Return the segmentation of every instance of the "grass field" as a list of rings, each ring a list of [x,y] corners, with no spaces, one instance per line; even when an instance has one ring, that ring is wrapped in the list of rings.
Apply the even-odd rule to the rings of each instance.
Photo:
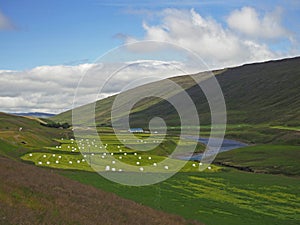
[[[104,224],[195,224],[199,223],[188,222],[184,220],[179,216],[171,215],[142,206],[134,202],[125,200],[113,194],[98,190],[63,177],[57,175],[52,172],[65,171],[92,171],[86,162],[81,160],[86,159],[77,151],[73,150],[77,145],[65,138],[72,137],[71,130],[65,130],[47,127],[40,125],[38,121],[26,118],[0,113],[0,172],[0,224],[73,224],[95,224],[95,221],[100,221]],[[24,158],[29,157],[29,164],[36,163],[38,167],[43,167],[44,169],[21,163],[20,157]],[[117,146],[111,145],[111,150],[118,149]],[[110,129],[101,129],[107,131],[111,132]],[[142,211],[143,215],[136,215]],[[80,159],[80,163],[76,162]]]
[[[73,140],[57,139],[60,144],[45,150],[49,152],[34,152],[25,154],[22,159],[33,162],[38,166],[53,168],[59,173],[67,177],[103,190],[115,193],[122,197],[133,200],[144,205],[167,212],[177,214],[189,219],[195,219],[209,225],[228,224],[232,225],[239,224],[255,224],[261,220],[264,225],[273,224],[299,224],[300,218],[299,176],[291,177],[278,175],[247,173],[230,168],[213,165],[211,170],[198,171],[199,164],[195,162],[188,162],[182,170],[171,178],[161,183],[142,187],[133,187],[114,183],[105,179],[93,171],[91,167],[87,164],[87,160],[93,160],[93,163],[103,165],[102,169],[105,170],[105,166],[109,165],[110,169],[115,168],[118,173],[118,160],[128,164],[133,165],[137,168],[144,167],[163,160],[166,156],[160,156],[146,152],[137,152],[127,149],[108,132],[103,139],[103,144],[96,147],[93,139],[86,138],[81,140],[86,148],[90,143],[90,147],[80,154],[78,147]],[[281,164],[280,171],[298,173],[299,164],[292,163],[289,168],[289,163],[298,156],[299,150],[298,146],[288,146],[265,145],[261,146],[251,146],[222,154],[217,158],[226,161],[226,154],[236,153],[228,156],[232,161],[233,165],[249,166],[261,170],[265,168],[266,172],[275,173],[279,172],[275,170],[266,171],[275,164]],[[103,155],[103,147],[109,152]],[[257,160],[263,155],[264,161]],[[270,157],[266,154],[272,151]],[[141,163],[136,166],[136,162]]]
[[[95,139],[82,138],[79,147],[73,140],[57,139],[55,140],[61,144],[54,147],[47,147],[45,152],[30,152],[22,156],[21,159],[32,162],[38,166],[62,169],[68,169],[90,171],[98,170],[97,172],[105,171],[128,172],[153,172],[160,169],[166,172],[171,172],[176,170],[183,162],[183,161],[166,157],[166,156],[158,155],[157,152],[164,152],[165,155],[169,151],[164,151],[165,147],[173,145],[170,137],[155,149],[156,150],[146,152],[134,151],[124,146],[118,141],[114,135],[110,134],[101,135],[102,144],[97,144]],[[180,170],[183,172],[197,172],[199,168],[199,163],[190,161]],[[128,138],[128,135],[124,134],[123,137],[126,142],[131,144],[138,145]],[[192,143],[191,139],[182,142],[182,147],[187,147]],[[210,166],[209,172],[217,171],[221,168],[217,166]],[[89,166],[88,162],[93,162],[93,169]],[[155,141],[160,141],[160,136],[156,136]],[[140,135],[142,141],[144,136],[145,135]],[[144,145],[146,141],[139,143]],[[166,160],[161,166],[160,163],[165,160]]]
[[[45,224],[54,225],[93,225],[97,224],[116,225],[138,225],[142,224],[153,225],[161,224],[168,225],[198,225],[202,224],[194,221],[187,221],[177,215],[171,215],[120,197],[115,194],[100,190],[89,185],[85,185],[57,174],[52,170],[40,168],[0,156],[0,225],[24,224],[37,225]]]
[[[195,219],[203,222],[208,225],[222,225],[226,224],[235,225],[257,224],[258,222],[265,225],[282,224],[299,224],[300,218],[300,210],[299,179],[274,175],[259,174],[247,173],[230,169],[212,173],[178,173],[173,177],[159,184],[141,187],[132,187],[116,184],[107,180],[95,173],[83,172],[61,171],[60,174],[79,181],[86,184],[92,185],[100,189],[115,193],[121,196],[166,212],[174,213],[190,219]]]
[[[280,145],[258,145],[256,146],[250,146],[239,149],[232,150],[227,152],[221,153],[218,155],[215,161],[227,165],[232,166],[243,167],[247,167],[251,169],[255,172],[266,173],[278,174],[293,175],[300,176],[300,146]]]
[[[91,137],[84,137],[79,147],[73,140],[67,139],[65,135],[46,135],[57,132],[49,128],[39,127],[36,121],[22,120],[7,129],[2,126],[2,131],[5,135],[9,132],[13,132],[23,138],[29,143],[31,134],[42,130],[43,140],[50,144],[58,144],[51,147],[44,147],[42,142],[37,145],[32,141],[30,145],[23,145],[19,139],[0,139],[1,154],[14,158],[19,157],[40,167],[48,168],[70,178],[106,191],[115,193],[120,196],[163,211],[183,216],[188,219],[195,219],[209,225],[228,224],[257,224],[257,220],[264,224],[299,224],[300,205],[299,186],[299,147],[295,145],[277,145],[273,144],[252,146],[220,154],[217,158],[217,162],[224,162],[234,166],[249,167],[258,172],[271,173],[278,173],[294,176],[248,173],[231,168],[212,165],[212,170],[198,171],[199,164],[195,162],[188,162],[181,172],[161,183],[142,187],[134,187],[117,184],[107,180],[91,170],[93,169],[86,163],[90,160],[102,166],[103,172],[108,164],[112,173],[112,168],[119,169],[118,164],[122,162],[134,166],[137,170],[141,167],[146,168],[165,159],[177,143],[178,138],[176,138],[177,128],[171,129],[175,136],[169,135],[155,150],[147,152],[138,152],[124,146],[113,136],[111,128],[100,128],[103,143],[98,145]],[[263,125],[235,124],[228,126],[228,136],[241,140],[245,138],[249,140],[271,140],[274,135],[281,136],[295,134],[296,131],[270,128],[267,124]],[[150,144],[147,135],[139,135],[144,145]],[[29,123],[22,125],[29,130],[20,133],[16,129],[24,122]],[[209,134],[210,126],[204,126],[202,130],[203,134]],[[188,140],[182,143],[182,147],[188,147],[192,144]],[[122,136],[130,144],[135,144],[127,135]],[[197,150],[201,152],[205,146],[197,145]],[[162,138],[158,135],[153,140],[161,142]],[[170,171],[173,164],[168,164]],[[52,139],[57,136],[65,138]],[[19,194],[23,200],[27,198]],[[33,123],[32,130],[28,129]],[[108,151],[103,155],[105,149]]]

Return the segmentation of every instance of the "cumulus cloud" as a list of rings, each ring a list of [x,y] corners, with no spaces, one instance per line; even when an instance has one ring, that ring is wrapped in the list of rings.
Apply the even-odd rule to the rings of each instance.
[[[227,21],[228,25],[233,29],[238,31],[246,35],[256,38],[261,38],[272,39],[285,37],[291,35],[289,31],[282,26],[281,21],[281,16],[282,12],[279,8],[273,12],[260,16],[258,12],[254,8],[250,7],[244,7],[239,10],[235,10],[228,16]]]
[[[0,71],[0,94],[1,110],[8,112],[23,112],[30,111],[53,112],[55,113],[67,109],[71,108],[75,89],[78,81],[84,69],[91,65],[86,64],[75,66],[42,66],[34,68],[30,70],[20,71]]]
[[[151,25],[144,21],[143,26],[145,33],[143,40],[155,40],[168,42],[191,50],[195,52],[212,68],[217,68],[238,65],[245,63],[268,60],[280,57],[280,54],[271,50],[266,42],[259,41],[256,37],[272,38],[285,37],[289,32],[280,25],[280,18],[279,13],[266,14],[261,20],[255,10],[246,6],[240,10],[233,11],[229,16],[227,20],[228,26],[224,25],[210,17],[206,18],[202,16],[193,9],[189,10],[167,9],[161,12],[161,19],[158,24]],[[137,41],[134,37],[129,37],[125,40],[129,43]],[[149,48],[146,46],[140,45],[140,51],[145,51]],[[247,36],[240,36],[241,32],[249,34]]]
[[[10,30],[15,28],[15,27],[11,21],[0,11],[0,30]]]
[[[143,61],[130,61],[122,63],[106,63],[105,66],[101,63],[87,64],[72,66],[59,65],[55,66],[40,66],[29,70],[21,71],[0,70],[0,93],[1,111],[10,112],[47,112],[58,113],[72,108],[77,86],[80,94],[76,99],[75,106],[83,105],[108,96],[118,93],[122,90],[126,90],[128,86],[132,88],[150,82],[176,75],[182,74],[184,65],[179,62],[169,62],[149,60]],[[115,73],[116,69],[120,71]]]

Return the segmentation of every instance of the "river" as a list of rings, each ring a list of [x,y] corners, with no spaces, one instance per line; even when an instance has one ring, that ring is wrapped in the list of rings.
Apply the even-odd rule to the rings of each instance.
[[[228,139],[223,139],[223,140],[222,144],[218,153],[224,152],[239,148],[243,147],[248,146],[247,144],[239,141]],[[203,153],[194,153],[192,157],[188,158],[190,157],[183,155],[177,155],[175,158],[183,160],[200,161],[203,155]],[[186,137],[189,139],[193,139],[198,141],[206,145],[207,145],[209,138],[199,137],[201,138],[190,137]]]

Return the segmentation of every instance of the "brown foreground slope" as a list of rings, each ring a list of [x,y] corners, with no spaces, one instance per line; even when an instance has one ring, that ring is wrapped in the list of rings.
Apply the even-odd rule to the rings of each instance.
[[[54,173],[50,170],[43,169],[2,157],[0,157],[0,224],[10,225],[11,224],[28,224],[32,225],[36,224],[40,225],[47,224],[56,225],[60,224],[64,225],[73,224],[92,225],[103,224],[107,225],[112,224],[171,224],[199,224],[196,222],[187,221],[178,216],[164,213],[139,204],[129,200],[123,199],[112,193],[108,193],[66,178]]]

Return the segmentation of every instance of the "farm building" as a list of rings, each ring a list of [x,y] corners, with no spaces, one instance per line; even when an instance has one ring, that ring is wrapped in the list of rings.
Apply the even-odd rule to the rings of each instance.
[[[144,130],[141,128],[130,128],[128,131],[131,133],[144,133]]]

